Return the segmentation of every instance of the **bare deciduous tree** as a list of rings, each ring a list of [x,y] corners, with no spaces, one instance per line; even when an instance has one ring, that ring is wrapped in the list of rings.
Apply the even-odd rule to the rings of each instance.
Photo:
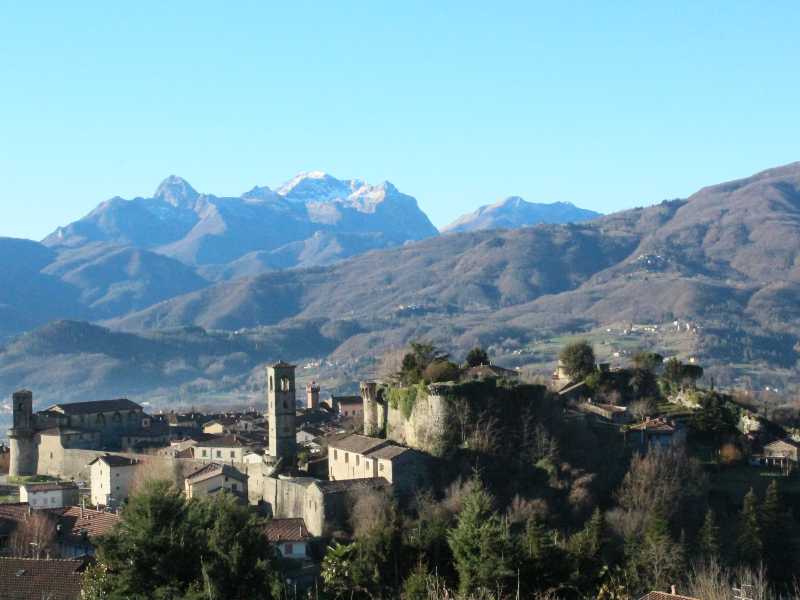
[[[56,540],[56,527],[55,518],[49,513],[34,510],[19,523],[9,539],[9,546],[14,554],[18,556],[24,556],[41,557],[53,552]]]

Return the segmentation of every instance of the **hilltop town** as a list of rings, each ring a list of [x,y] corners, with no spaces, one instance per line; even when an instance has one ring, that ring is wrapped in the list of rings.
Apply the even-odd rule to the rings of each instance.
[[[70,581],[75,590],[87,585],[86,565],[108,559],[103,537],[117,535],[134,505],[163,484],[190,503],[233,502],[259,520],[264,547],[274,547],[275,570],[295,590],[359,588],[398,592],[411,581],[429,586],[435,567],[444,569],[434,585],[463,585],[466,566],[459,563],[456,541],[472,502],[484,503],[480,519],[499,519],[497,510],[507,511],[485,543],[514,545],[513,537],[531,535],[578,570],[540,574],[524,582],[511,573],[483,573],[485,585],[524,585],[533,591],[627,585],[630,593],[685,582],[680,566],[698,551],[708,528],[746,508],[760,494],[796,498],[800,437],[797,420],[767,418],[755,404],[701,385],[703,368],[648,352],[637,353],[625,369],[596,362],[593,347],[582,341],[563,348],[559,365],[548,382],[527,383],[518,371],[493,364],[486,353],[477,347],[459,364],[429,344],[413,343],[399,369],[388,381],[363,381],[357,396],[328,395],[314,382],[298,390],[295,366],[282,361],[263,368],[263,410],[217,414],[163,412],[151,414],[127,398],[55,404],[35,411],[33,391],[13,393],[13,423],[3,457],[8,469],[0,512],[0,547],[8,559],[0,558],[0,569],[24,568]],[[385,575],[351,575],[335,582],[336,553],[360,552],[376,528],[395,528],[407,547],[434,564],[413,568],[395,584]],[[640,527],[646,541],[654,519],[660,519],[664,528],[652,542],[670,551],[656,560],[629,553],[624,532]],[[739,557],[718,533],[705,558]],[[413,541],[413,528],[438,524],[445,538]],[[602,576],[600,568],[630,569],[632,559],[638,578]],[[434,558],[435,544],[449,545],[453,558]],[[707,506],[706,520],[687,512],[685,506]],[[697,538],[694,549],[670,531]],[[370,560],[392,560],[386,548]],[[75,568],[71,575],[52,571],[65,569],[66,560]],[[665,488],[661,477],[678,478]],[[759,546],[769,543],[762,529]],[[675,505],[662,495],[675,494]]]

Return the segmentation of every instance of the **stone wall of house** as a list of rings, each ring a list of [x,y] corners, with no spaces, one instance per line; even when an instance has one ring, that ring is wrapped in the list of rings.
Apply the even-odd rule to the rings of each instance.
[[[324,534],[326,527],[326,517],[325,498],[318,487],[307,478],[265,477],[261,486],[264,494],[262,499],[270,505],[273,518],[303,518],[310,533],[315,536],[320,536]]]

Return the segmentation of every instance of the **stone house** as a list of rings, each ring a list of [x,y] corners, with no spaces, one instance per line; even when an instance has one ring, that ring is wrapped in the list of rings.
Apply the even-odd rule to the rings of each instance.
[[[790,439],[780,439],[765,445],[762,454],[762,460],[764,464],[771,466],[777,466],[783,469],[790,470],[797,467],[800,456],[800,444]]]
[[[137,460],[115,455],[105,455],[95,459],[90,463],[91,501],[95,506],[114,507],[120,506],[128,497],[138,464]]]
[[[342,418],[353,418],[357,420],[363,418],[363,400],[361,396],[332,396],[331,401],[334,412]]]
[[[27,503],[34,509],[55,508],[60,508],[78,504],[79,498],[79,490],[77,485],[72,482],[49,482],[45,483],[33,483],[23,484],[20,488],[20,502]]]
[[[272,518],[265,527],[265,534],[269,542],[274,545],[283,558],[303,560],[308,559],[308,543],[312,538],[302,518]]]
[[[185,493],[188,498],[200,498],[224,492],[228,492],[241,499],[247,500],[247,476],[243,474],[233,467],[225,464],[211,463],[192,473],[185,480]]]
[[[336,481],[369,478],[383,478],[392,484],[397,493],[402,494],[413,492],[425,482],[424,454],[388,440],[356,434],[347,434],[328,438],[328,475],[330,481]]]
[[[627,407],[603,403],[598,403],[589,400],[577,407],[583,412],[592,414],[606,421],[617,424],[622,424],[629,423],[632,419]]]
[[[675,422],[664,418],[648,418],[644,421],[630,426],[627,430],[626,435],[628,440],[634,444],[645,450],[652,446],[668,447],[674,445],[679,445],[685,442],[686,438],[686,429]]]
[[[277,476],[262,479],[261,499],[266,503],[273,518],[302,518],[310,534],[315,537],[322,536],[345,524],[351,507],[353,494],[371,490],[392,490],[391,484],[383,478],[358,479],[341,481],[324,481],[309,477],[297,477]]]

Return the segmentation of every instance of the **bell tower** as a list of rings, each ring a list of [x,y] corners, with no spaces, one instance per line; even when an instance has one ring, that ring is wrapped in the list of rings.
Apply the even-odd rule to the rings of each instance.
[[[293,464],[296,454],[295,412],[296,408],[295,366],[282,361],[267,367],[267,417],[269,429],[269,455],[276,458],[280,458],[289,464]]]
[[[33,412],[32,408],[33,402],[33,393],[27,390],[22,390],[12,394],[12,408],[13,416],[12,427],[8,432],[10,443],[10,453],[9,476],[33,475],[36,471],[36,459],[35,454]]]

